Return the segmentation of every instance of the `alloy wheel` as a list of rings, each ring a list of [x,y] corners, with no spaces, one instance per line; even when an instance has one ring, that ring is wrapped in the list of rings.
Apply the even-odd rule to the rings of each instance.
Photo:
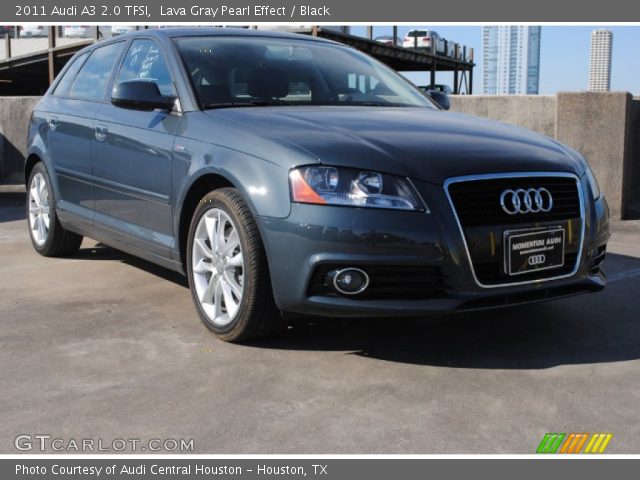
[[[32,236],[35,242],[39,246],[44,245],[48,238],[50,225],[49,202],[49,196],[47,183],[42,173],[38,173],[33,176],[29,190],[29,222]]]
[[[224,326],[230,324],[236,317],[242,300],[244,289],[244,261],[242,248],[237,228],[227,213],[217,208],[211,208],[202,215],[198,222],[192,244],[192,264],[193,280],[198,300],[207,318],[214,324],[218,326]]]

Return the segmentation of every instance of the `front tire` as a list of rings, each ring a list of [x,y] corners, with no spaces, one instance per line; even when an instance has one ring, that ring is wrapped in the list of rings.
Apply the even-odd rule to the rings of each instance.
[[[187,244],[187,269],[190,288],[195,305],[204,324],[223,340],[233,342],[247,341],[272,334],[282,325],[282,316],[274,303],[266,256],[256,223],[246,203],[238,191],[232,188],[224,188],[208,193],[199,203],[192,217]]]
[[[78,250],[82,242],[83,237],[75,233],[65,230],[59,222],[56,212],[53,191],[48,173],[43,163],[39,162],[34,166],[29,178],[26,206],[30,237],[34,248],[39,254],[49,257],[73,254]]]

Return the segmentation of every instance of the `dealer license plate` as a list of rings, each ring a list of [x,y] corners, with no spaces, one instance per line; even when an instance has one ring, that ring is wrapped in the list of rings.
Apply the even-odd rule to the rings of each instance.
[[[504,232],[505,257],[504,261],[505,273],[509,275],[517,275],[562,267],[564,263],[565,230],[561,226],[543,229],[527,230],[512,230]]]

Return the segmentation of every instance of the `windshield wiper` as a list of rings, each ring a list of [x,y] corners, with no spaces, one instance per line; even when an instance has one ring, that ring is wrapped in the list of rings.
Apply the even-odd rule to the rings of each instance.
[[[406,107],[410,105],[397,103],[382,102],[364,101],[359,102],[341,102],[340,105],[351,106],[358,106],[379,107]]]
[[[334,106],[375,107],[406,107],[410,105],[385,102],[362,101],[350,102],[326,102],[320,101],[302,102],[275,100],[262,100],[256,99],[242,102],[232,102],[212,103],[203,105],[203,109],[213,109],[232,108],[251,107],[274,106]]]
[[[287,102],[280,101],[274,100],[252,100],[244,102],[233,102],[211,103],[202,105],[204,110],[211,109],[245,107],[268,106],[283,106],[287,105]]]
[[[360,106],[361,106],[384,107],[393,106],[393,104],[380,102],[353,102],[353,105]]]

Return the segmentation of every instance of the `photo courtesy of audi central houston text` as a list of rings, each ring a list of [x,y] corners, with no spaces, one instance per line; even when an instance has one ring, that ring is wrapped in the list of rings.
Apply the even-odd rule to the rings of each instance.
[[[431,317],[525,305],[600,291],[607,282],[602,266],[609,237],[609,207],[588,162],[578,151],[542,133],[450,110],[449,88],[420,89],[387,66],[359,50],[328,39],[285,32],[235,28],[154,28],[130,31],[87,45],[71,58],[33,109],[29,123],[24,175],[29,233],[34,249],[43,256],[73,258],[85,236],[186,276],[197,315],[217,337],[233,343],[280,335],[291,319],[390,318],[399,329],[405,317]],[[398,50],[400,40],[392,36],[384,42]],[[414,31],[409,41],[428,35]],[[434,31],[429,40],[440,41]],[[96,268],[90,261],[82,269]]]

